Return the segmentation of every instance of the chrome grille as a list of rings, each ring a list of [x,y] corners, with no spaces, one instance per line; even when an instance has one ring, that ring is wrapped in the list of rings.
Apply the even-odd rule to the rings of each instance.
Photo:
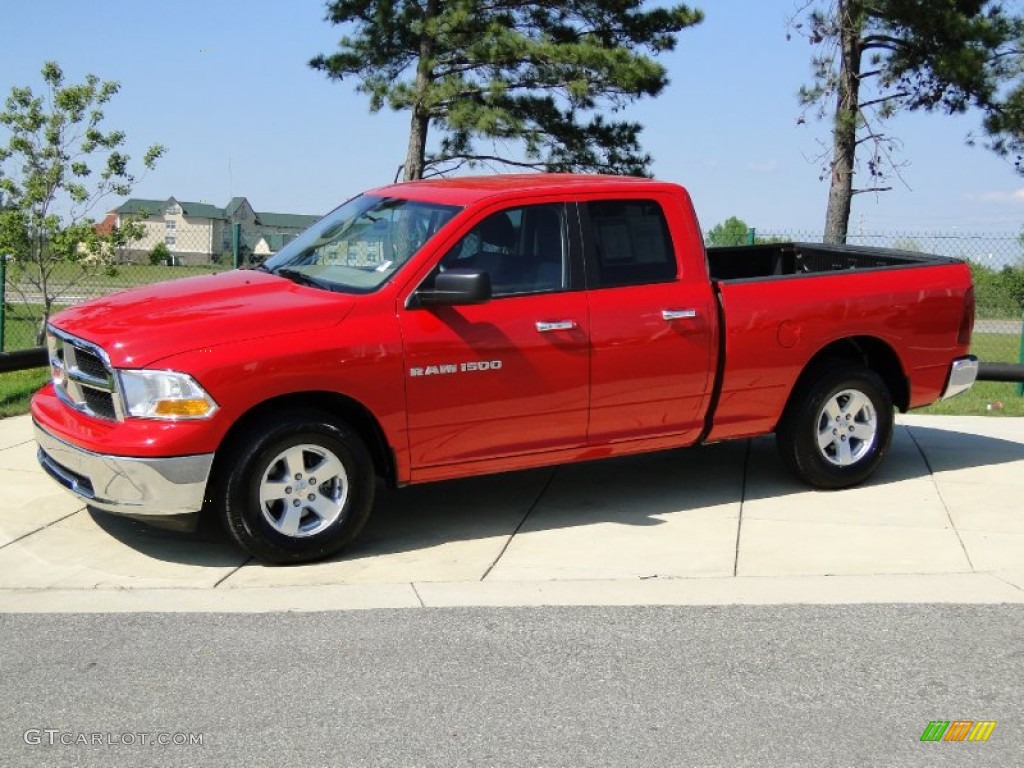
[[[109,372],[102,358],[97,354],[86,349],[76,348],[75,354],[79,370],[89,376],[100,379],[107,377]]]
[[[123,410],[116,377],[103,350],[95,345],[57,330],[50,326],[47,335],[52,378],[57,395],[69,406],[94,417],[107,420],[123,420]]]
[[[114,405],[114,399],[112,394],[94,389],[83,385],[82,390],[82,394],[84,402],[88,411],[94,415],[104,419],[113,420],[117,420],[117,414]]]

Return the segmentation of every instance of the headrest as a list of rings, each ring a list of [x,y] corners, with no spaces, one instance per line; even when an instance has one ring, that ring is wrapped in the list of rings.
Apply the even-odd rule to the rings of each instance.
[[[514,247],[516,243],[516,233],[513,225],[506,213],[498,213],[487,218],[480,225],[480,237],[483,242],[499,247],[506,248]]]

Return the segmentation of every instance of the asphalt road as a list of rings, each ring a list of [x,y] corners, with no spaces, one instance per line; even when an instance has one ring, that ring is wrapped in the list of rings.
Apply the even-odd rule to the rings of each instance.
[[[877,605],[382,610],[301,614],[0,615],[0,765],[7,766],[514,766],[1018,766],[1024,764],[1024,651],[1021,606]],[[930,720],[997,720],[988,743],[922,743],[919,738]],[[202,745],[152,745],[158,734],[197,734]],[[85,739],[103,744],[60,744]]]

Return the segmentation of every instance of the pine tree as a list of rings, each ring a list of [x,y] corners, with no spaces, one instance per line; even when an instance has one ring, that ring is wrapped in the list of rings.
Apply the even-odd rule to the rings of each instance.
[[[811,1],[792,25],[819,49],[812,61],[814,82],[799,93],[805,107],[818,107],[818,117],[832,116],[833,146],[822,158],[824,174],[831,181],[825,229],[825,242],[845,242],[853,196],[860,193],[889,191],[888,180],[900,171],[893,157],[898,141],[885,131],[885,121],[901,110],[958,113],[974,108],[981,111],[989,147],[1005,155],[1024,147],[1024,93],[1016,82],[1022,62],[1020,45],[1024,23],[1006,10],[1007,3],[988,0],[832,0],[826,3]],[[864,165],[871,180],[865,187],[854,188],[854,176]],[[862,149],[869,149],[870,155],[862,167],[856,157]]]
[[[327,21],[345,28],[337,52],[315,56],[309,65],[335,80],[356,82],[357,91],[368,95],[373,113],[385,107],[410,113],[411,122],[403,176],[407,181],[466,164],[492,163],[548,171],[582,171],[648,175],[651,160],[638,143],[642,126],[635,122],[607,120],[602,111],[618,112],[640,97],[659,95],[668,83],[665,68],[653,58],[675,47],[677,32],[701,22],[702,12],[681,5],[644,10],[642,0],[576,0],[568,2],[529,3],[506,0],[334,0],[327,4]],[[428,154],[428,133],[433,128],[441,133],[438,150]]]

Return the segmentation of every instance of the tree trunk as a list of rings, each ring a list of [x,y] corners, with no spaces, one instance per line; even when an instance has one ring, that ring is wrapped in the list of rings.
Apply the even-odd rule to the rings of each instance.
[[[839,26],[839,46],[841,58],[833,132],[834,144],[831,165],[831,179],[824,237],[825,243],[842,244],[846,242],[853,194],[853,180],[859,118],[859,92],[862,51],[861,37],[863,17],[856,0],[838,0],[837,19]]]
[[[421,179],[424,171],[426,139],[429,126],[429,118],[418,104],[413,108],[407,152],[404,168],[404,181],[409,181]],[[417,75],[417,89],[419,86],[419,75]]]
[[[432,83],[433,61],[436,43],[431,31],[429,21],[438,15],[440,7],[440,0],[428,0],[424,10],[423,30],[421,39],[415,86],[415,102],[412,109],[409,138],[404,169],[404,181],[422,179],[425,168],[426,142],[430,120],[430,114],[426,104],[427,93]]]
[[[49,279],[53,268],[49,260],[51,255],[45,251],[44,240],[41,227],[37,229],[34,251],[34,259],[33,268],[38,269],[38,286],[43,306],[43,315],[40,323],[36,330],[36,346],[45,346],[46,327],[52,312],[52,307],[55,297],[51,295],[51,287]],[[40,221],[45,217],[40,216]]]

